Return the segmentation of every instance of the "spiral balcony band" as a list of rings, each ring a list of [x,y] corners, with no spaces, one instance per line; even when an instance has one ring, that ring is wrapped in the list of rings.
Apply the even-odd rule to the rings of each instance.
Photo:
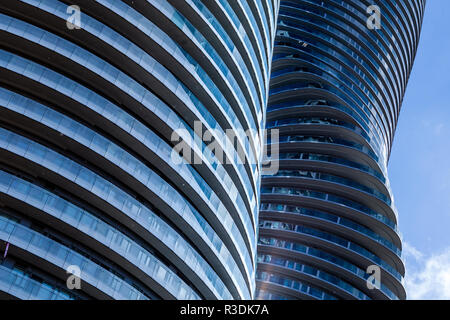
[[[256,298],[261,299],[406,299],[406,293],[402,283],[405,269],[401,254],[402,247],[397,228],[398,217],[388,179],[387,166],[403,97],[418,45],[425,4],[424,0],[375,1],[353,0],[287,0],[280,3],[272,64],[266,127],[279,130],[279,140],[267,142],[267,150],[280,150],[270,160],[279,162],[279,172],[262,176]],[[373,290],[368,287],[370,265],[380,269],[380,282]],[[371,28],[368,20],[374,12],[372,5],[378,5],[380,26]]]
[[[201,0],[95,1],[19,0],[0,2],[0,238],[10,247],[1,265],[0,296],[32,299],[253,299],[255,290],[256,256],[262,142],[278,2],[273,0],[240,2]],[[66,269],[72,265],[81,267],[81,290],[73,291],[66,287]],[[203,159],[201,163],[188,163],[171,151],[183,141],[194,156]],[[225,147],[226,130],[249,131],[248,135],[238,135],[230,148]],[[211,140],[224,150],[224,160],[214,153],[212,143],[202,141],[205,130],[211,132]],[[13,283],[20,278],[27,287],[20,290]],[[175,131],[180,140],[173,141]]]

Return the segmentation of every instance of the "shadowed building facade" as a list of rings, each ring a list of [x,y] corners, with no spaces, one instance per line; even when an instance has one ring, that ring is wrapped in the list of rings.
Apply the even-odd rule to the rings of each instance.
[[[256,298],[264,299],[405,299],[406,294],[402,283],[405,269],[401,256],[402,245],[397,227],[398,218],[388,180],[387,165],[403,97],[417,48],[424,11],[425,1],[420,0],[378,1],[349,0],[295,0],[281,1],[273,56],[266,128],[280,129],[279,158],[280,171],[273,175],[265,175],[262,179],[258,250],[257,287]],[[380,284],[371,291],[366,284],[375,269],[380,271]],[[380,29],[376,28],[377,11],[381,18]]]
[[[273,43],[275,34],[278,1],[176,0],[121,1],[117,0],[79,1],[35,0],[9,0],[0,2],[0,253],[0,297],[24,299],[253,299],[255,290],[255,268],[260,181],[260,153]],[[194,130],[196,120],[203,131],[213,131],[211,140],[223,143],[218,134],[227,130],[253,130],[253,135],[237,138],[235,149],[226,151],[227,162],[222,164]],[[204,162],[190,165],[172,153],[173,145],[199,139],[200,144],[191,144],[193,155],[204,154]],[[65,282],[72,273],[81,279],[81,290],[70,290]],[[244,149],[244,165],[235,159],[238,148]],[[77,278],[69,278],[71,285],[77,285]]]

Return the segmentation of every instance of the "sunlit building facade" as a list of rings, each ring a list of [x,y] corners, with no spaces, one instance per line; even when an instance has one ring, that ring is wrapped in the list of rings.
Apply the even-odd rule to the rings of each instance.
[[[0,298],[39,299],[254,299],[262,137],[265,119],[272,51],[279,1],[175,0],[121,1],[117,0],[77,1],[42,0],[0,1]],[[196,130],[198,123],[202,132],[213,132],[209,140],[224,143],[219,134],[228,130],[252,131],[250,135],[237,137],[234,149],[225,149],[226,162],[220,161]],[[173,152],[175,146],[184,141],[202,161],[192,163]],[[244,161],[237,161],[237,152],[242,149]]]

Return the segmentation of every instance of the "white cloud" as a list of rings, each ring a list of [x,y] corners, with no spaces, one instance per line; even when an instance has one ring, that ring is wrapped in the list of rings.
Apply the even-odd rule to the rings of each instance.
[[[450,248],[438,254],[424,254],[412,246],[405,242],[403,248],[403,252],[406,263],[405,285],[408,297],[408,299],[415,300],[450,300]]]

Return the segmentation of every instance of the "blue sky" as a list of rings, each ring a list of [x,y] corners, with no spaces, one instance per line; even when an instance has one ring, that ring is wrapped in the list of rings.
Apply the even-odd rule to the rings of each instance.
[[[450,141],[450,50],[450,28],[449,24],[450,0],[428,0],[421,40],[401,111],[389,165],[389,174],[400,218],[399,225],[403,238],[407,272],[405,281],[409,299],[450,299]]]

